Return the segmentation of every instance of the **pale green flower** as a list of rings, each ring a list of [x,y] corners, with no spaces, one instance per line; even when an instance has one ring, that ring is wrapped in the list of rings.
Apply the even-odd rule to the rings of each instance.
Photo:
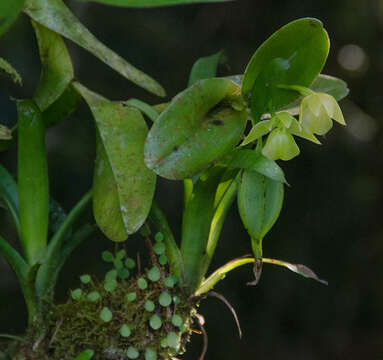
[[[304,130],[308,133],[322,135],[326,134],[332,127],[332,119],[343,125],[346,125],[340,108],[335,98],[330,95],[323,93],[313,93],[303,98],[300,108],[299,122]]]
[[[262,150],[262,154],[266,157],[272,160],[276,160],[280,159],[286,161],[291,159],[298,155],[299,155],[300,151],[292,135],[284,128],[276,128],[270,133],[264,146]]]

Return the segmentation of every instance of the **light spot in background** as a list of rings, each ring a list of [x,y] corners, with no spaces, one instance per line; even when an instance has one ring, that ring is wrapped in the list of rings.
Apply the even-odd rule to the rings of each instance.
[[[373,118],[364,112],[358,107],[350,102],[347,102],[347,109],[346,122],[347,124],[346,129],[350,135],[351,135],[356,139],[362,142],[369,142],[373,140],[378,130],[379,126],[378,122]]]
[[[349,71],[360,71],[365,69],[367,65],[367,57],[365,52],[360,46],[353,44],[349,44],[344,46],[339,50],[337,58],[339,64],[345,69]]]

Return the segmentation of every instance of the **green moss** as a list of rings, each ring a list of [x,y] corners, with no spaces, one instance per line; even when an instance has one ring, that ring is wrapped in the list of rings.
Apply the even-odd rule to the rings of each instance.
[[[170,351],[173,355],[182,353],[185,345],[190,336],[190,325],[196,310],[183,293],[181,288],[175,285],[171,288],[167,287],[163,281],[146,281],[142,275],[127,279],[114,278],[115,272],[106,276],[107,280],[115,282],[116,286],[113,291],[109,291],[105,288],[108,281],[91,281],[85,285],[87,296],[81,296],[76,300],[70,297],[66,303],[56,307],[50,320],[50,350],[49,360],[72,360],[80,353],[86,349],[93,349],[95,354],[91,360],[118,359],[124,360],[133,359],[137,351],[137,359],[143,360],[160,359],[170,360]],[[185,325],[182,332],[178,326],[178,316]],[[165,268],[161,268],[167,279],[171,277]],[[90,294],[99,294],[96,301]],[[177,305],[173,300],[178,298]],[[146,286],[142,286],[144,281]]]

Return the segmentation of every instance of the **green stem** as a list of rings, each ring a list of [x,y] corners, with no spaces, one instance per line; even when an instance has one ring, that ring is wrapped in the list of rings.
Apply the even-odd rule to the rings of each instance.
[[[180,250],[174,238],[174,236],[169,226],[166,218],[164,214],[154,199],[152,205],[149,215],[149,219],[164,236],[164,240],[165,242],[171,270],[171,272],[179,278],[182,285],[184,279],[184,267],[182,258]]]
[[[185,209],[187,205],[189,200],[190,200],[193,190],[193,183],[192,179],[186,179],[182,182],[184,182],[184,209]]]
[[[22,100],[17,102],[18,120],[18,182],[19,212],[21,229],[20,234],[20,238],[27,262],[32,265],[38,263],[44,254],[47,242],[49,207],[49,187],[45,139],[45,128],[40,111],[35,103],[31,100]]]
[[[63,222],[58,230],[52,238],[47,248],[46,255],[42,264],[37,274],[36,283],[36,290],[39,297],[49,296],[48,302],[52,294],[51,290],[54,289],[56,278],[57,267],[59,266],[63,242],[68,232],[73,224],[83,213],[87,208],[91,201],[92,197],[92,191],[88,191],[83,197],[75,206],[71,211]]]
[[[37,316],[38,310],[36,298],[33,285],[33,280],[30,275],[32,270],[30,266],[26,263],[22,256],[4,239],[0,235],[0,252],[5,258],[15,273],[19,281],[27,307],[28,311],[28,323],[31,324]]]
[[[213,257],[222,228],[224,222],[227,214],[236,197],[239,181],[240,176],[239,171],[235,178],[232,179],[230,184],[227,188],[222,198],[216,207],[214,215],[212,220],[210,229],[209,236],[206,248],[206,253],[203,259],[203,277],[207,272],[210,264]]]

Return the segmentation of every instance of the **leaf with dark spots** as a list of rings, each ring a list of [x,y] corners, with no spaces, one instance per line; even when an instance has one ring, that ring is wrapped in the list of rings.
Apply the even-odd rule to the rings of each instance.
[[[148,130],[144,119],[139,110],[122,104],[118,102],[112,102],[93,92],[78,83],[74,83],[74,87],[82,95],[92,111],[98,130],[96,167],[94,177],[94,214],[98,225],[109,238],[115,241],[125,241],[128,235],[137,231],[145,221],[150,209],[154,193],[156,177],[154,173],[145,166],[143,156],[145,138]]]
[[[192,177],[206,168],[214,161],[232,149],[239,141],[244,130],[247,119],[247,110],[237,111],[230,107],[216,106],[227,97],[239,91],[239,87],[229,80],[215,78],[200,81],[177,95],[166,109],[158,118],[149,132],[145,147],[145,161],[147,166],[161,176],[170,179],[179,180]],[[217,123],[223,124],[217,127]],[[174,152],[176,146],[178,150]]]

